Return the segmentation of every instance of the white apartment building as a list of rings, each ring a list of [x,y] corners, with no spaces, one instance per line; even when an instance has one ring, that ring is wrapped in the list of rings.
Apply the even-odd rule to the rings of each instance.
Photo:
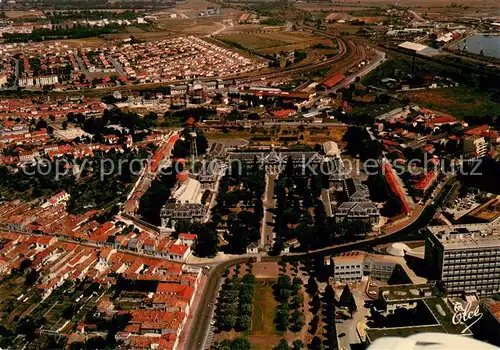
[[[447,226],[431,226],[426,229],[425,259],[432,274],[431,279],[441,280],[449,294],[476,293],[480,296],[492,295],[500,292],[500,225],[493,223],[480,224],[455,225]]]
[[[360,281],[363,275],[369,275],[373,278],[381,280],[388,280],[397,266],[398,266],[397,257],[367,253],[360,251],[349,251],[336,256],[327,256],[324,260],[324,265],[331,268],[333,271],[333,276],[336,281],[345,282],[353,282]]]

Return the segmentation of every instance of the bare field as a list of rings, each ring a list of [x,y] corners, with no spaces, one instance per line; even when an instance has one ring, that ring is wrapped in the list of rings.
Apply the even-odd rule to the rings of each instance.
[[[256,34],[236,34],[232,35],[222,35],[218,36],[221,40],[235,42],[250,50],[256,50],[285,45],[285,42],[269,38],[263,38]]]
[[[166,31],[178,34],[197,35],[206,35],[211,33],[221,28],[216,22],[221,21],[220,16],[213,16],[215,17],[197,18],[191,18],[185,19],[181,18],[169,19],[159,19],[156,21],[161,31]]]
[[[463,119],[466,115],[474,115],[482,117],[487,115],[492,116],[500,115],[500,104],[477,91],[464,87],[459,87],[455,88],[449,88],[415,91],[404,94],[409,97],[411,101],[426,107],[450,114],[459,119]]]
[[[347,126],[338,126],[328,127],[324,129],[320,126],[316,129],[310,129],[308,133],[304,136],[304,143],[312,146],[318,143],[322,143],[328,141],[333,141],[337,143],[341,149],[345,146],[342,140],[343,136],[347,130]]]
[[[318,43],[322,43],[325,45],[333,46],[330,40],[308,33],[302,32],[276,32],[274,33],[253,33],[225,34],[220,36],[221,39],[238,43],[248,49],[257,51],[261,53],[270,54],[282,51],[289,51],[299,49],[304,49]]]
[[[37,18],[44,17],[44,15],[43,11],[38,11],[32,10],[34,11],[5,11],[5,13],[6,17],[11,19],[28,18]]]

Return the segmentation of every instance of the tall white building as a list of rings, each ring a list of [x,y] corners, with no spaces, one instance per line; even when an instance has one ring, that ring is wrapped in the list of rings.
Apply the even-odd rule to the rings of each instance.
[[[427,235],[425,243],[425,258],[433,279],[442,281],[449,294],[476,293],[480,296],[492,295],[500,292],[500,225],[493,223],[477,224],[442,226],[431,226],[427,228]]]

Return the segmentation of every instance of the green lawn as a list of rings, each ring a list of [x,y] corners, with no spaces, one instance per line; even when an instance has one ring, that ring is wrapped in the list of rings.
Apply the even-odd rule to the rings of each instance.
[[[278,334],[275,328],[274,320],[276,311],[277,303],[273,295],[272,284],[274,282],[268,281],[261,281],[263,280],[257,282],[254,295],[254,299],[252,315],[252,322],[250,334],[253,335],[265,336]]]

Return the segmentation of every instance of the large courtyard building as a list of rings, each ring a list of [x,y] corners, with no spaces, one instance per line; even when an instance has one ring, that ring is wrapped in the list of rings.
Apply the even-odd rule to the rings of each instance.
[[[230,167],[239,162],[247,164],[252,164],[255,162],[260,166],[264,168],[267,173],[272,174],[279,174],[284,170],[289,159],[291,159],[295,167],[306,171],[308,168],[313,169],[323,163],[324,157],[315,152],[310,151],[300,152],[302,151],[277,150],[273,147],[268,151],[236,151],[228,152],[227,160]]]
[[[455,295],[465,293],[476,294],[480,296],[492,295],[500,292],[500,239],[500,224],[469,224],[467,225],[437,226],[431,226],[427,228],[427,235],[425,243],[425,259],[429,266],[433,279],[442,281],[448,293]]]
[[[175,227],[175,223],[180,220],[187,220],[193,222],[202,220],[206,213],[205,205],[201,203],[202,189],[200,182],[190,177],[181,182],[173,193],[171,200],[165,204],[160,213],[162,227]]]
[[[363,221],[372,224],[377,224],[380,219],[380,214],[378,208],[370,199],[368,187],[357,180],[351,179],[346,179],[344,182],[344,187],[343,191],[347,200],[343,201],[340,205],[332,207],[332,213],[333,211],[337,223],[354,220]]]

